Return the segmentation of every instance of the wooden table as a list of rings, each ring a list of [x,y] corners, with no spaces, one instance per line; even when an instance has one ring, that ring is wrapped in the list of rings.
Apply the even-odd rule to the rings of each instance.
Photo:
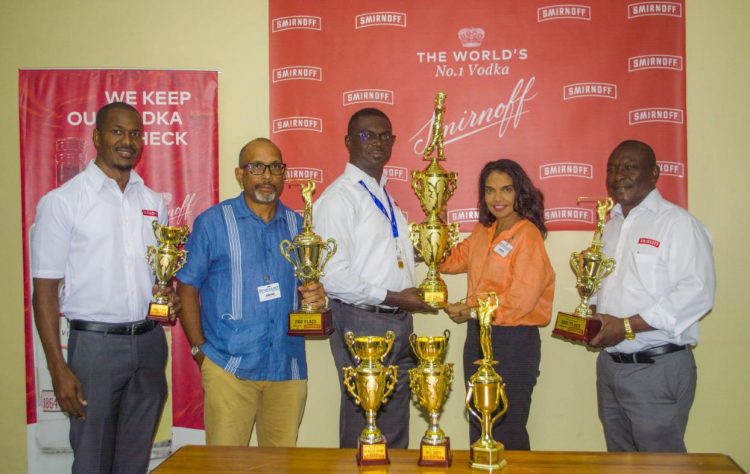
[[[389,449],[391,464],[382,466],[357,467],[354,449],[316,448],[279,448],[184,446],[174,453],[152,472],[162,474],[249,472],[254,473],[350,473],[359,471],[371,474],[380,473],[479,473],[487,471],[472,470],[468,465],[468,451],[453,451],[453,465],[448,468],[423,467],[417,466],[418,450]],[[508,451],[505,456],[509,464],[502,470],[502,474],[529,473],[680,473],[742,473],[742,469],[728,456],[720,454],[615,453],[589,452],[574,452]]]

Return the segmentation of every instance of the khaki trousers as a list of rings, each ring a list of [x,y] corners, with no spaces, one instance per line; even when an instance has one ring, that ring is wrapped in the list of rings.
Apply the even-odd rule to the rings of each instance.
[[[206,357],[201,365],[202,381],[204,392],[204,417],[207,445],[218,445],[247,446],[250,442],[254,426],[258,428],[258,447],[296,447],[298,431],[304,411],[307,394],[307,380],[271,381],[243,380],[224,370]]]

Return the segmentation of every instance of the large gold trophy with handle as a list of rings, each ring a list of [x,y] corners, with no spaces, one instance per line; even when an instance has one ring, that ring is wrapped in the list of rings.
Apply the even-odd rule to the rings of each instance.
[[[470,446],[470,466],[475,469],[489,470],[500,469],[505,466],[507,462],[504,458],[504,447],[502,443],[493,439],[492,430],[492,425],[504,415],[508,408],[508,404],[504,383],[501,376],[494,370],[493,365],[498,363],[493,358],[491,338],[491,322],[495,311],[499,305],[498,296],[491,291],[486,299],[478,298],[478,319],[480,330],[480,343],[483,355],[482,359],[474,363],[480,366],[469,379],[467,394],[465,402],[467,409],[481,424],[481,437]]]
[[[304,203],[303,229],[292,241],[284,240],[280,243],[280,250],[285,259],[295,267],[295,276],[304,285],[309,283],[318,282],[329,259],[335,254],[337,247],[335,240],[331,238],[326,241],[312,231],[312,195],[315,189],[315,182],[310,180],[300,186]],[[289,313],[288,335],[294,336],[315,335],[328,335],[333,332],[332,313],[329,308],[301,304],[299,309]]]
[[[396,334],[392,331],[386,331],[385,337],[375,336],[361,336],[357,337],[349,330],[344,336],[347,345],[357,365],[357,368],[349,367],[343,367],[343,383],[349,393],[353,398],[356,404],[361,406],[364,411],[366,419],[366,424],[358,439],[358,448],[357,461],[358,465],[389,464],[387,441],[376,424],[377,413],[382,404],[386,403],[388,398],[396,387],[398,366],[393,365],[385,367],[382,363],[392,347]]]
[[[601,322],[595,319],[591,319],[592,312],[589,303],[589,299],[599,288],[603,279],[614,271],[616,264],[614,259],[606,257],[602,250],[602,238],[606,216],[614,205],[612,198],[601,199],[585,198],[578,198],[578,202],[596,201],[598,219],[591,246],[581,252],[573,252],[570,257],[570,266],[576,277],[576,287],[581,301],[572,314],[559,311],[552,334],[576,342],[588,343],[598,332],[601,328]]]
[[[152,226],[158,245],[154,246],[147,246],[146,256],[148,263],[155,275],[159,289],[150,303],[147,315],[147,319],[163,322],[173,322],[177,316],[172,313],[168,305],[170,299],[165,294],[175,274],[183,267],[186,262],[187,251],[179,247],[185,243],[190,232],[188,226],[173,227],[161,225],[157,220],[153,220]]]
[[[436,96],[432,132],[432,140],[423,153],[423,159],[431,161],[426,169],[421,171],[413,170],[411,184],[427,217],[421,224],[410,224],[410,238],[415,248],[428,267],[427,276],[419,286],[425,302],[436,308],[443,308],[448,302],[447,286],[440,276],[437,267],[458,241],[458,224],[447,224],[441,219],[448,201],[455,191],[457,184],[457,176],[455,172],[447,172],[439,162],[445,160],[443,148],[444,137],[443,122],[444,105],[446,97],[445,93],[439,91]]]
[[[410,386],[412,395],[427,412],[430,424],[421,441],[420,448],[420,455],[418,464],[422,466],[450,466],[452,459],[450,448],[450,440],[439,426],[438,422],[440,413],[453,379],[453,363],[444,363],[450,332],[447,328],[442,336],[418,336],[412,333],[409,338],[411,347],[419,361],[418,366],[409,370]]]

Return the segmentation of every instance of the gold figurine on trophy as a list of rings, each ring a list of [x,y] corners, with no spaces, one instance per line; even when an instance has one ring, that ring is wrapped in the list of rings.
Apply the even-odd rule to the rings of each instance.
[[[280,243],[281,254],[295,267],[295,276],[304,285],[310,283],[318,282],[329,259],[335,254],[337,247],[335,240],[331,238],[326,241],[312,231],[312,195],[315,189],[315,181],[309,180],[300,186],[304,204],[303,229],[292,241],[284,240]],[[298,310],[289,313],[288,335],[300,336],[305,335],[328,335],[333,332],[332,311],[328,308],[302,304]]]
[[[436,308],[443,308],[448,302],[447,286],[440,276],[437,267],[449,253],[451,248],[458,242],[458,224],[448,224],[444,222],[442,216],[447,206],[447,202],[456,190],[457,182],[457,173],[446,171],[439,162],[445,159],[443,149],[444,136],[443,121],[446,95],[442,91],[436,94],[431,143],[424,150],[423,159],[430,161],[428,167],[421,171],[413,170],[411,185],[427,217],[421,224],[409,224],[411,242],[428,267],[427,276],[419,286],[425,302]]]
[[[177,316],[171,312],[168,305],[169,299],[165,294],[165,290],[170,286],[173,276],[185,265],[187,252],[179,247],[185,243],[190,232],[187,224],[179,227],[162,226],[157,220],[153,220],[152,226],[158,245],[154,246],[147,246],[146,256],[148,263],[155,275],[159,289],[149,304],[147,319],[163,322],[173,322]]]
[[[500,469],[505,466],[507,462],[504,458],[504,447],[502,443],[493,439],[492,432],[492,425],[504,415],[508,409],[508,404],[504,383],[501,376],[494,370],[493,365],[498,363],[493,358],[491,338],[491,324],[494,313],[499,305],[499,300],[495,292],[490,292],[486,299],[478,298],[478,319],[480,330],[480,343],[483,355],[482,359],[475,362],[479,367],[469,380],[467,394],[465,402],[467,410],[481,423],[481,436],[470,448],[470,466],[475,469],[489,470]]]
[[[599,320],[589,318],[592,314],[589,302],[590,297],[598,290],[601,285],[602,280],[614,271],[616,264],[614,259],[606,257],[602,250],[602,238],[606,217],[614,204],[612,198],[599,199],[579,197],[578,202],[596,201],[598,219],[591,246],[581,252],[573,252],[570,257],[570,266],[576,277],[576,287],[581,301],[572,314],[559,311],[552,334],[576,342],[588,343],[598,332],[602,326]]]
[[[357,365],[357,368],[349,367],[343,367],[343,383],[349,393],[353,398],[356,404],[361,406],[365,414],[366,424],[359,437],[357,460],[358,465],[389,464],[387,441],[376,424],[377,413],[382,404],[386,403],[390,395],[396,387],[398,366],[383,366],[382,363],[392,347],[395,339],[394,331],[386,331],[385,337],[375,336],[361,336],[357,337],[349,330],[344,336],[348,347]]]
[[[419,361],[418,366],[409,370],[410,387],[412,395],[427,412],[430,424],[421,440],[420,449],[419,466],[450,466],[452,459],[450,448],[450,439],[439,426],[438,422],[440,413],[453,379],[453,363],[444,363],[450,331],[446,329],[443,336],[419,336],[411,333],[409,340],[412,349]]]

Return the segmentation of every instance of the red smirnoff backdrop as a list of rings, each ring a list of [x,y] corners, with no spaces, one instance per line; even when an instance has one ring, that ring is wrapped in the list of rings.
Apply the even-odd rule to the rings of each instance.
[[[269,2],[271,136],[284,152],[290,178],[316,180],[319,193],[342,172],[348,156],[343,142],[349,117],[362,107],[377,107],[390,116],[397,139],[386,173],[389,178],[388,189],[413,221],[421,221],[424,217],[410,185],[410,170],[426,168],[420,154],[430,141],[435,92],[444,91],[447,95],[444,123],[446,169],[458,172],[458,189],[448,204],[448,221],[461,223],[462,231],[470,231],[477,219],[478,173],[486,162],[506,157],[518,161],[545,195],[545,217],[551,230],[591,230],[596,219],[593,204],[577,206],[578,196],[605,196],[606,159],[616,145],[626,139],[639,139],[653,146],[662,173],[657,186],[666,198],[686,207],[687,203],[685,41],[684,1],[587,0],[568,3],[539,0],[512,1],[478,0],[343,2],[336,0],[273,0]],[[297,192],[284,196],[295,208],[301,208],[301,198]]]
[[[72,459],[68,438],[69,421],[58,406],[32,316],[29,235],[39,199],[47,192],[63,184],[81,171],[96,155],[92,140],[96,111],[107,103],[118,101],[127,102],[140,111],[144,125],[144,144],[142,157],[136,168],[149,187],[162,194],[167,205],[170,225],[191,225],[198,214],[218,200],[218,159],[217,72],[207,71],[128,70],[20,70],[19,75],[19,106],[24,272],[24,306],[26,349],[28,448],[29,472],[60,472]],[[190,356],[188,343],[179,326],[165,328],[171,345],[170,394],[152,453],[152,457],[163,457],[171,450],[173,427],[202,428],[202,401],[198,371]],[[65,353],[67,348],[68,324],[61,314],[61,341]]]

